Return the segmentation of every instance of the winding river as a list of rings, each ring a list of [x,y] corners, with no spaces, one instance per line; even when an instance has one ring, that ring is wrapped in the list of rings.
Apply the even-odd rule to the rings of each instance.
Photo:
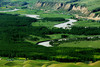
[[[54,26],[54,27],[66,29],[66,28],[69,29],[73,26],[71,25],[74,25],[73,22],[77,22],[77,20],[71,19],[70,18],[68,22],[67,22],[55,25]],[[40,45],[47,47],[52,47],[49,43],[51,42],[49,41],[44,41],[46,42],[41,42],[37,44]]]
[[[65,28],[70,29],[72,25],[75,25],[72,23],[77,22],[77,20],[71,19],[67,19],[70,21],[67,22],[55,25],[53,26],[57,28],[60,28],[67,29]],[[43,41],[45,42],[41,42],[36,45],[41,45],[47,47],[54,47],[49,44],[51,42],[49,41]],[[41,19],[39,17],[41,16],[39,15],[33,15],[25,14],[26,17],[36,18],[37,19]]]

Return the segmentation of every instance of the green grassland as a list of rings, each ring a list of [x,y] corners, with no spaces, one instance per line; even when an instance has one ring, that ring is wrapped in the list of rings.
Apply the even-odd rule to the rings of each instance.
[[[100,27],[100,22],[93,21],[95,22],[89,21],[78,21],[74,23],[75,25],[73,26],[82,27]]]
[[[31,14],[35,15],[33,14],[37,15],[41,15],[39,16],[43,18],[48,17],[57,17],[68,18],[66,19],[73,17],[73,15],[67,15],[67,13],[65,14],[61,14],[61,12],[57,11],[59,12],[52,11],[48,11],[46,14],[44,10],[37,10],[25,9],[20,9],[20,10],[12,12],[6,12],[4,13],[11,14]]]
[[[83,47],[81,48],[86,47],[99,48],[100,48],[100,40],[96,40],[98,41],[79,41],[71,42],[67,43],[67,42],[59,45],[59,47]]]
[[[62,23],[64,23],[64,20],[63,22],[59,21],[59,22],[54,21],[56,22],[52,21],[54,22],[50,21],[45,21],[47,22],[39,21],[41,22],[32,23],[32,26],[44,26],[49,28],[53,28],[54,26],[54,25]]]
[[[100,61],[98,61],[94,63],[90,63],[88,64],[80,62],[74,63],[62,63],[54,61],[38,60],[25,60],[27,61],[23,60],[19,60],[9,61],[3,59],[1,60],[0,61],[0,66],[3,67],[99,67],[100,65]]]
[[[20,10],[12,12],[6,12],[4,13],[15,14],[38,14],[36,13],[40,14],[43,13],[43,10],[37,10],[25,9],[20,9]]]
[[[40,67],[44,64],[52,63],[50,61],[46,61],[38,60],[27,60],[29,61],[22,60],[18,60],[10,61],[4,60],[0,60],[0,66],[3,67]]]
[[[37,44],[39,42],[51,40],[56,39],[62,38],[61,37],[62,34],[53,34],[51,35],[46,35],[50,38],[43,38],[38,36],[30,35],[31,36],[33,37],[31,38],[38,38],[38,40],[34,41],[36,40],[25,39],[26,41],[32,43],[33,44]]]

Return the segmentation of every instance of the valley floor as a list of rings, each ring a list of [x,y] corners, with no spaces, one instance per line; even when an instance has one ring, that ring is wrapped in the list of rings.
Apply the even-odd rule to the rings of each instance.
[[[95,61],[97,58],[97,60],[100,59],[100,55],[99,51],[100,45],[99,46],[100,40],[94,41],[80,41],[68,43],[64,43],[59,45],[60,46],[54,47],[49,47],[47,48],[39,45],[51,46],[49,43],[49,40],[58,39],[60,39],[64,37],[62,36],[67,36],[64,38],[72,38],[81,37],[96,36],[100,36],[100,35],[78,35],[65,33],[70,30],[65,31],[66,26],[67,28],[68,26],[69,25],[78,27],[82,27],[84,28],[89,26],[90,27],[96,27],[96,30],[99,26],[100,28],[100,23],[98,22],[94,23],[93,21],[85,21],[87,20],[81,21],[83,20],[79,21],[73,20],[69,18],[73,18],[73,16],[71,15],[66,14],[56,13],[52,11],[52,12],[45,13],[45,11],[37,10],[30,10],[26,9],[22,10],[23,9],[15,11],[7,12],[2,12],[4,13],[17,15],[21,17],[25,16],[26,15],[27,17],[31,17],[31,19],[36,18],[39,20],[35,22],[33,22],[29,25],[35,28],[30,29],[32,28],[27,29],[29,30],[26,34],[28,33],[28,34],[28,36],[26,38],[24,43],[23,44],[19,42],[19,43],[13,45],[14,46],[18,45],[17,46],[18,48],[15,47],[13,48],[12,45],[12,43],[9,49],[12,48],[8,53],[9,55],[13,57],[13,54],[15,57],[15,52],[17,57],[18,56],[21,56],[19,55],[26,57],[28,56],[31,59],[37,59],[37,58],[41,59],[45,59],[61,61],[66,61],[66,59],[69,60],[71,59],[73,62],[73,59],[78,60],[82,59],[83,60],[91,60],[91,59]],[[63,63],[54,61],[42,60],[26,60],[24,57],[24,60],[20,59],[16,60],[7,59],[3,59],[1,58],[0,62],[0,66],[5,67],[100,67],[100,61],[94,62],[96,63],[90,63],[93,61],[88,61],[84,63],[82,62],[76,62]],[[65,23],[64,22],[66,21],[46,21],[38,19],[41,17],[41,18],[50,17],[48,18],[52,17],[55,18],[59,17],[67,19],[70,19],[70,21]],[[2,55],[4,50],[8,47],[2,46],[5,49],[1,49],[1,53]],[[48,42],[43,42],[38,45],[37,44],[38,42],[42,42],[40,41],[46,41]],[[73,30],[73,32],[76,32],[76,30]],[[37,34],[41,32],[43,34]],[[9,52],[13,51],[12,52],[10,55]],[[56,29],[58,31],[55,33]],[[44,34],[45,34],[45,36],[41,36]],[[93,52],[89,53],[91,52],[89,51],[95,51]],[[61,30],[59,32],[58,30],[60,29]],[[1,41],[0,41],[1,44],[3,42]],[[81,48],[76,48],[76,47],[80,47]],[[47,54],[50,54],[48,57]],[[48,30],[50,30],[49,32],[48,34]],[[74,53],[76,54],[74,57]],[[61,29],[60,28],[63,28],[65,29],[63,29]],[[17,30],[18,31],[20,29],[17,29]],[[78,31],[81,30],[80,28]],[[31,33],[33,33],[34,34],[29,34]],[[84,23],[84,24],[82,23],[83,21]],[[20,27],[15,27],[18,28],[19,28]],[[24,29],[23,27],[22,31]],[[46,32],[44,31],[45,29],[46,31]],[[24,34],[26,32],[25,30]],[[18,51],[20,52],[18,53],[17,53]],[[65,27],[63,26],[66,25]],[[30,43],[25,43],[28,42]],[[91,49],[89,48],[92,47]],[[81,55],[76,55],[79,54]],[[4,35],[6,35],[5,33]],[[13,49],[15,48],[17,49]],[[84,52],[84,56],[83,54]],[[86,52],[86,56],[85,54]],[[54,28],[55,27],[57,28]],[[65,32],[62,32],[63,31]],[[37,33],[34,33],[35,32]],[[30,44],[31,43],[33,44]],[[84,49],[85,48],[87,49]],[[24,53],[21,53],[22,52]],[[18,49],[19,48],[19,50]]]

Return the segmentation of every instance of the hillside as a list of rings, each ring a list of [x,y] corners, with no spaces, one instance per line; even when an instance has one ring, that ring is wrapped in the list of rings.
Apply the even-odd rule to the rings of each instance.
[[[100,20],[100,16],[99,12],[100,10],[100,6],[98,6],[100,2],[99,0],[94,1],[94,0],[89,1],[85,0],[84,1],[82,0],[77,0],[73,1],[75,0],[68,1],[64,2],[66,1],[61,2],[63,1],[60,2],[54,1],[49,0],[51,1],[39,1],[36,3],[36,7],[38,7],[40,9],[53,10],[66,11],[72,14],[76,14],[74,15],[78,18],[86,18],[96,20]],[[90,3],[91,1],[91,5]]]
[[[66,11],[70,13],[70,14],[74,14],[77,18],[86,18],[96,20],[100,20],[100,5],[99,7],[100,1],[98,0],[15,0],[17,1],[13,0],[2,0],[0,3],[0,7],[1,11],[3,9],[10,9],[8,8],[12,9],[15,8],[21,9],[19,8],[24,9],[28,9],[26,8],[33,9],[44,9],[48,11],[49,10],[65,11]]]
[[[100,1],[100,0],[0,0],[0,7],[8,4],[8,5],[13,6],[17,6],[13,4],[15,4],[19,5],[17,4],[28,3],[23,5],[28,5],[26,4],[30,5],[31,3],[31,5],[35,5],[36,2],[46,2],[50,3],[48,2],[56,3],[54,2],[59,3],[68,3],[73,4],[77,6],[80,5],[78,6],[83,6],[88,8],[88,9],[92,11],[96,10],[98,11],[99,10],[100,6],[99,7]],[[23,6],[22,4],[21,6]],[[52,6],[52,5],[51,4],[51,6]],[[31,7],[32,7],[33,6],[31,6]],[[97,9],[98,9],[98,10],[97,10]]]
[[[66,3],[77,4],[75,5],[85,6],[90,10],[97,10],[95,9],[100,8],[99,3],[100,5],[100,0],[40,0],[38,1],[45,2],[55,2]]]
[[[51,7],[53,3],[65,3],[69,4],[67,3],[74,4],[76,6],[82,6],[86,7],[90,10],[94,12],[98,12],[100,9],[100,5],[99,7],[100,1],[100,0],[0,0],[0,7],[9,5],[10,6],[16,6],[17,7],[18,6],[31,5],[35,5],[35,3],[40,2],[46,3],[44,2],[48,3],[52,2]],[[31,7],[32,7],[33,6],[31,6]]]
[[[24,58],[20,58],[19,60],[8,61],[6,61],[11,59],[8,59],[5,60],[5,59],[0,60],[0,66],[5,67],[99,67],[100,65],[100,61],[94,62],[95,63],[89,62],[89,64],[80,62],[74,63],[62,63],[54,61],[50,61],[40,60],[26,60],[25,62]]]

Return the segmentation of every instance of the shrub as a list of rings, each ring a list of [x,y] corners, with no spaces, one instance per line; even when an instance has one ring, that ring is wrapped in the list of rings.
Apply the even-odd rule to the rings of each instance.
[[[61,35],[61,38],[67,38],[69,36],[67,35]]]

